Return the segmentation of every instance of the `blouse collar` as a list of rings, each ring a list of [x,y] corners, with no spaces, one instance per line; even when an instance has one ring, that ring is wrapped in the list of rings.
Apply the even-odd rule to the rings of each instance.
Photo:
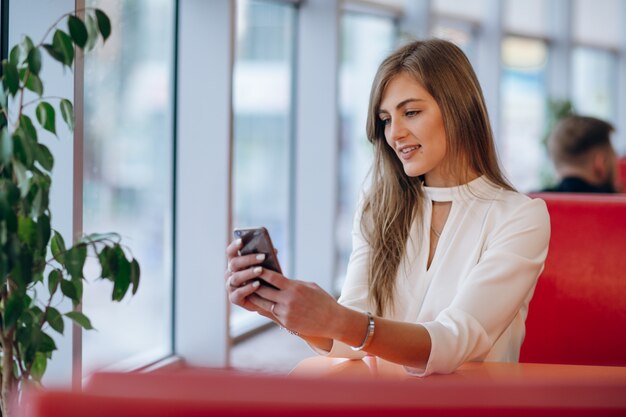
[[[491,193],[488,191],[493,191],[495,187],[483,175],[463,185],[452,187],[432,187],[424,186],[423,188],[427,197],[432,201],[443,202],[449,202],[457,200],[465,200],[479,196],[484,196]]]

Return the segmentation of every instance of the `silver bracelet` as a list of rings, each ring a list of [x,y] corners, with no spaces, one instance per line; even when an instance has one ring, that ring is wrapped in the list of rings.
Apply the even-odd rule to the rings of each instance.
[[[354,351],[360,351],[366,348],[371,342],[374,335],[375,329],[375,323],[374,318],[370,312],[367,312],[368,322],[367,333],[361,345],[357,347],[352,347],[350,348]]]

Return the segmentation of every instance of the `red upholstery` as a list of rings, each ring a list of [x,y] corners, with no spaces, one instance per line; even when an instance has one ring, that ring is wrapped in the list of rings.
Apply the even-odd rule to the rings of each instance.
[[[622,188],[622,192],[626,194],[626,156],[623,156],[619,161],[619,167],[618,165],[619,173],[619,178]]]
[[[550,213],[552,234],[545,269],[538,282],[526,322],[527,331],[520,358],[522,362],[605,365],[617,365],[626,366],[626,196],[604,196],[577,194],[544,193],[533,195],[545,200]]]
[[[245,375],[220,371],[196,370],[191,372],[132,374],[108,374],[96,375],[83,394],[55,391],[27,393],[21,417],[141,417],[182,416],[189,417],[212,416],[299,416],[326,416],[359,417],[375,415],[413,416],[417,415],[440,416],[550,416],[623,415],[626,411],[626,401],[621,394],[626,386],[622,372],[614,380],[609,378],[594,379],[575,385],[567,381],[508,378],[449,379],[435,376],[424,379],[396,379],[350,378],[332,379],[254,375]]]

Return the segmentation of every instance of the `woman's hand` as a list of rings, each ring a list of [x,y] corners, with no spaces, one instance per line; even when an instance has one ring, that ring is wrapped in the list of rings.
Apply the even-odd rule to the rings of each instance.
[[[259,277],[278,289],[262,285],[250,296],[248,300],[267,315],[273,316],[274,320],[289,330],[297,332],[304,336],[332,338],[335,332],[334,325],[337,321],[339,305],[334,298],[316,284],[312,283],[289,279],[278,273],[264,268]]]
[[[247,310],[256,312],[274,321],[282,326],[303,336],[330,338],[338,329],[334,329],[333,324],[338,324],[338,317],[340,313],[341,307],[332,296],[327,293],[316,284],[289,279],[279,273],[259,266],[263,261],[263,254],[239,255],[242,243],[238,238],[227,247],[228,268],[225,274],[225,280],[230,302]],[[264,284],[263,281],[273,285],[276,289]]]
[[[260,286],[260,282],[258,278],[263,269],[258,265],[263,262],[265,254],[255,254],[240,256],[239,251],[242,245],[241,239],[236,239],[228,246],[226,251],[228,262],[228,268],[225,274],[225,282],[230,302],[247,310],[259,313],[271,319],[275,319],[272,315],[261,309],[256,305],[250,302],[249,298]]]

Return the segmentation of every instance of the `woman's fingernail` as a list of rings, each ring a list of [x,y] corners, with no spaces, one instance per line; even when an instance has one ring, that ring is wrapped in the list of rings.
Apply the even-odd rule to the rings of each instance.
[[[254,282],[253,280],[252,287],[255,288],[259,287],[260,283],[258,280],[255,280]]]
[[[254,268],[253,272],[256,274],[260,274],[262,271],[262,267],[257,267],[255,268]]]
[[[264,254],[259,254],[255,256],[258,261],[262,261],[264,260],[266,255]]]
[[[242,242],[242,240],[243,239],[239,238],[236,240],[236,244],[237,246],[241,246]]]

